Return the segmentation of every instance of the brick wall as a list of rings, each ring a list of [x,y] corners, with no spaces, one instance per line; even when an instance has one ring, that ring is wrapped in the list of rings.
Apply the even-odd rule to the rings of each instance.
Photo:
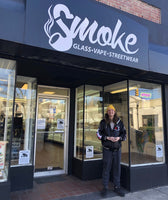
[[[161,13],[160,9],[146,3],[139,0],[95,0],[105,4],[121,10],[137,16],[156,23],[161,23]]]

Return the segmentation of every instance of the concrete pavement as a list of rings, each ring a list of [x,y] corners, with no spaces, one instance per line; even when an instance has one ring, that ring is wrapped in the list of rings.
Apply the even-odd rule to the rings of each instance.
[[[102,198],[102,200],[122,200],[120,199],[127,200],[168,200],[168,186],[161,186],[163,187],[151,188],[153,189],[144,190],[136,192],[131,193],[131,192],[128,193],[124,196],[126,197],[122,197],[116,196],[114,197]]]
[[[102,198],[100,195],[100,192],[95,192],[83,195],[76,195],[69,197],[58,199],[54,199],[57,200],[168,200],[168,186],[163,186],[161,187],[160,187],[144,190],[136,192],[131,192],[125,191],[126,194],[125,197],[121,197],[116,195],[114,192],[110,191],[109,190],[106,198]]]
[[[122,189],[125,193],[125,197],[121,197],[117,196],[117,194],[113,192],[112,188],[112,184],[109,183],[109,189],[106,198],[102,198],[100,194],[100,192],[102,188],[102,179],[99,179],[87,181],[83,181],[77,178],[77,177],[66,175],[59,175],[61,176],[56,176],[39,178],[34,180],[34,185],[32,189],[30,189],[19,191],[11,192],[11,200],[123,200],[168,200],[168,184],[167,186],[157,187],[150,189],[140,191],[136,192],[130,192],[126,190]]]

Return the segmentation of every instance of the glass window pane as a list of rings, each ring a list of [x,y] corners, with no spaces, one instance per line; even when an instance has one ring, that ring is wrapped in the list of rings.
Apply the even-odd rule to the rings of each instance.
[[[35,168],[35,172],[40,172],[50,170],[50,171],[55,170],[59,170],[64,169],[64,141],[66,137],[66,108],[67,102],[66,104],[66,99],[62,99],[57,97],[51,97],[51,98],[39,96],[38,103],[38,112],[37,125],[36,146],[36,153]]]
[[[16,82],[15,102],[14,111],[14,127],[12,141],[11,161],[11,165],[16,165],[20,164],[21,165],[32,164],[33,156],[33,137],[35,129],[35,118],[36,96],[36,79],[33,78],[25,77],[18,76]]]
[[[83,106],[84,98],[83,100],[84,90],[84,86],[81,86],[76,89],[76,128],[74,140],[75,140],[74,142],[75,146],[74,151],[74,157],[79,158],[77,159],[82,159],[83,145]]]
[[[104,110],[106,113],[106,109],[109,104],[113,104],[116,109],[118,117],[122,120],[126,129],[128,136],[128,110],[127,91],[127,81],[123,81],[121,82],[109,85],[105,87],[104,88]],[[122,142],[122,147],[121,162],[124,164],[128,165],[129,161],[128,144],[128,138],[126,141]]]
[[[102,146],[101,141],[97,139],[96,133],[99,126],[100,121],[101,121],[103,116],[102,111],[102,105],[103,101],[102,92],[102,87],[86,85],[85,88],[85,110],[84,129],[84,143],[85,149],[84,147],[85,153],[85,159],[93,159],[102,158]]]
[[[7,180],[8,176],[9,159],[10,147],[10,140],[12,129],[13,106],[14,91],[15,75],[15,61],[13,61],[5,59],[0,59],[0,182],[5,181]]]
[[[162,105],[161,86],[158,84],[149,83],[145,82],[129,81],[129,91],[130,113],[130,138],[131,142],[130,146],[131,152],[131,164],[133,165],[149,163],[153,163],[164,162],[164,141],[163,126]]]
[[[46,95],[50,96],[55,95],[60,96],[58,95],[63,96],[69,96],[69,89],[65,88],[50,87],[46,86],[38,86],[38,93],[42,95]]]

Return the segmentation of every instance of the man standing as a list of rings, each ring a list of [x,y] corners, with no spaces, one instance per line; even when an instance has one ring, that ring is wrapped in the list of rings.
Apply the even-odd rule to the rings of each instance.
[[[103,180],[103,189],[101,192],[101,196],[106,196],[107,192],[111,168],[112,170],[113,177],[114,191],[120,196],[125,196],[125,194],[121,191],[120,186],[120,180],[121,168],[120,164],[121,158],[121,142],[126,140],[126,130],[122,122],[117,115],[115,107],[113,105],[109,105],[106,112],[105,117],[100,123],[99,128],[97,132],[97,137],[102,141],[103,149],[103,172],[102,176]]]

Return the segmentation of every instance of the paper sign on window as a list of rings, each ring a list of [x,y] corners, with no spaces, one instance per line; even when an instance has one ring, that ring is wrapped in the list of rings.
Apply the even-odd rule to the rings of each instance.
[[[94,157],[93,153],[94,151],[94,147],[92,146],[86,146],[86,158],[93,158]]]
[[[40,130],[44,130],[46,126],[46,119],[44,118],[40,118],[42,119],[38,119],[37,122],[37,129]]]
[[[161,145],[156,145],[156,157],[163,157],[163,146]]]
[[[19,151],[19,163],[20,165],[29,164],[30,158],[30,150],[21,150],[23,151]]]
[[[64,129],[64,119],[57,119],[57,129]]]

